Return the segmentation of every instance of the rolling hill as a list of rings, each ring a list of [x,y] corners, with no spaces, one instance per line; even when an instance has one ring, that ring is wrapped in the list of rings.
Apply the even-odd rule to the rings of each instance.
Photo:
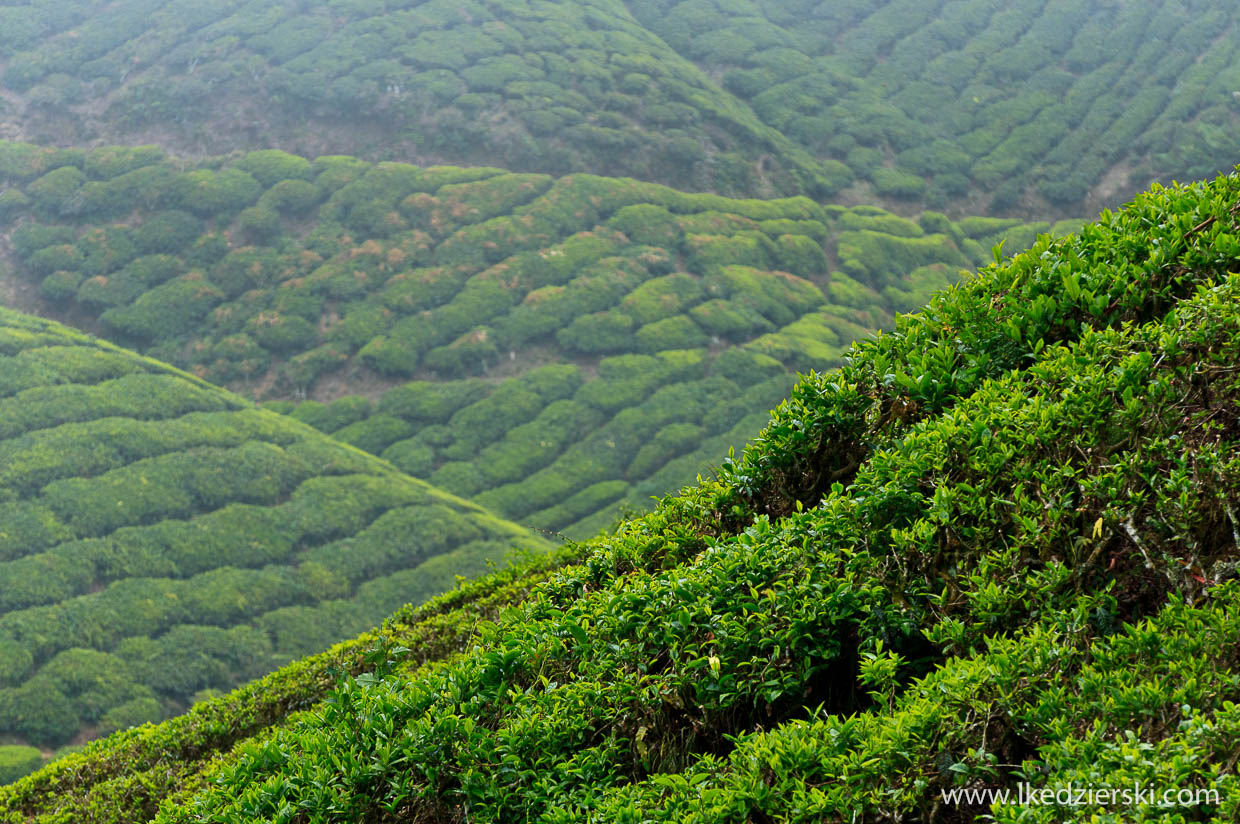
[[[518,550],[543,551],[547,541],[313,430],[182,372],[51,322],[0,308],[0,744],[52,748],[180,712],[190,701],[230,688],[376,624],[404,603],[422,601],[453,586],[456,575],[480,573]]]
[[[310,156],[337,153],[424,164],[486,165],[556,175],[576,172],[628,176],[730,195],[840,195],[850,202],[908,204],[996,215],[1080,215],[1120,202],[1153,180],[1193,179],[1231,168],[1238,117],[1237,4],[1174,0],[1126,4],[1099,0],[890,0],[828,3],[779,0],[582,0],[574,3],[345,0],[315,4],[263,0],[192,3],[185,0],[18,2],[0,3],[0,107],[10,138],[63,145],[155,142],[185,154],[205,155],[272,145]]]
[[[266,687],[208,701],[174,722],[130,730],[0,791],[3,821],[445,821],[822,821],[971,820],[990,811],[1001,822],[1081,820],[1114,807],[951,806],[941,790],[1131,786],[1215,791],[1215,796],[1177,808],[1125,807],[1127,820],[1232,820],[1240,809],[1238,685],[1240,448],[1240,276],[1240,176],[1153,192],[1069,237],[1050,239],[937,295],[923,312],[899,318],[894,329],[856,346],[840,371],[804,376],[752,445],[720,474],[606,535],[395,617],[383,638],[373,635],[269,676]]]
[[[150,148],[58,150],[0,142],[0,228],[0,259],[10,262],[9,291],[23,308],[64,319],[253,397],[287,401],[273,407],[294,416],[459,495],[478,498],[500,515],[582,539],[694,478],[755,433],[801,371],[837,367],[848,344],[922,304],[963,270],[990,260],[992,245],[1024,248],[1041,232],[1061,233],[1077,226],[924,213],[911,220],[874,207],[821,206],[806,198],[757,201],[688,194],[654,184],[584,175],[555,178],[484,168],[422,167],[333,156],[311,160],[270,150],[188,164]]]

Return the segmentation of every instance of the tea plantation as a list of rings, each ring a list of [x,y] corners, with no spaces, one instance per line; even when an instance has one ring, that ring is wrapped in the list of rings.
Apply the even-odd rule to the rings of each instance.
[[[1154,180],[1193,179],[1231,168],[1240,84],[1236,2],[1057,0],[581,0],[565,3],[410,0],[337,0],[312,4],[264,0],[161,0],[25,2],[6,0],[0,4],[3,136],[59,145],[156,142],[193,155],[276,145],[309,155],[342,154],[430,163],[483,164],[554,175],[581,171],[654,180],[685,189],[751,196],[851,194],[859,202],[908,203],[988,214],[1085,214],[1130,195]]]
[[[451,587],[459,574],[479,574],[517,550],[542,551],[546,541],[371,457],[189,375],[45,320],[0,309],[0,745],[0,780],[9,781],[30,767],[30,744],[45,750],[178,713],[194,700],[225,690],[374,625],[404,603],[421,601]]]
[[[791,3],[786,0],[636,0],[628,4],[636,19],[710,74],[768,124],[824,162],[843,162],[873,197],[932,205],[966,202],[975,213],[1002,214],[1031,207],[1041,215],[1066,207],[1078,214],[1116,203],[1158,180],[1197,179],[1230,169],[1235,162],[1234,142],[1228,138],[1240,121],[1240,58],[1235,39],[1240,3],[1184,0],[1116,3],[1091,0],[895,0]]]
[[[1240,544],[1240,276],[1240,176],[1182,188],[1156,189],[1065,239],[1041,238],[1032,249],[936,296],[924,310],[852,349],[841,370],[803,377],[751,446],[720,473],[606,535],[467,586],[418,610],[403,610],[383,630],[270,675],[258,685],[203,703],[182,718],[116,735],[0,791],[2,821],[573,821],[829,822],[993,819],[1000,822],[1118,821],[1115,805],[952,807],[941,790],[1132,786],[1213,790],[1207,801],[1177,807],[1125,806],[1123,821],[1233,821],[1240,813],[1235,754],[1240,750],[1240,593],[1236,557]]]
[[[483,163],[558,175],[576,171],[635,176],[686,188],[737,194],[830,194],[852,179],[843,164],[818,162],[793,141],[776,131],[635,19],[620,0],[563,3],[349,0],[305,5],[263,0],[200,3],[189,0],[135,0],[121,4],[82,0],[32,4],[0,2],[0,60],[4,61],[0,115],[20,126],[18,137],[57,144],[140,143],[155,130],[161,143],[195,155],[258,146],[284,146],[307,154],[340,153],[458,164]]]
[[[911,220],[875,207],[820,206],[806,198],[760,201],[687,194],[653,184],[580,175],[556,179],[493,169],[372,164],[346,157],[306,159],[271,150],[186,167],[152,149],[51,150],[0,143],[0,175],[12,185],[1,195],[15,276],[41,291],[40,311],[94,324],[102,334],[247,394],[279,399],[320,396],[297,405],[295,416],[435,484],[539,528],[587,538],[629,509],[691,481],[759,429],[769,409],[789,392],[795,372],[837,366],[847,345],[920,305],[961,271],[991,258],[991,246],[1028,247],[1040,231],[1061,233],[1077,226],[924,213]]]

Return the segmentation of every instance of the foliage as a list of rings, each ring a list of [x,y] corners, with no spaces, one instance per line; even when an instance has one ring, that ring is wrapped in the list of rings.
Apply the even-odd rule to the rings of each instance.
[[[1217,789],[1215,798],[1176,811],[1188,820],[1230,820],[1240,808],[1233,758],[1240,735],[1234,638],[1240,630],[1234,515],[1237,507],[1236,360],[1240,356],[1239,177],[1209,184],[1155,191],[1065,240],[1051,239],[936,296],[924,313],[901,316],[893,330],[854,347],[841,371],[804,376],[752,445],[708,479],[560,557],[565,567],[496,575],[471,584],[474,595],[508,593],[481,614],[462,596],[442,598],[438,615],[404,612],[390,625],[400,649],[371,635],[336,652],[341,677],[324,677],[325,658],[310,659],[175,721],[116,737],[0,792],[0,808],[10,820],[47,820],[69,808],[108,822],[146,816],[157,822],[274,820],[295,809],[327,821],[465,816],[482,821],[688,821],[926,819],[942,813],[1048,822],[1110,815],[1115,805],[961,807],[941,794],[954,789],[1055,789],[1085,783]],[[646,439],[673,451],[690,440],[689,428],[658,420],[657,402],[626,417],[658,428]],[[610,361],[602,380],[636,379],[657,361],[630,354]],[[621,493],[614,480],[542,503],[543,509]],[[674,385],[653,394],[685,407],[694,392]],[[1134,821],[1164,820],[1164,808],[1131,806]]]
[[[434,3],[349,2],[304,9],[267,0],[190,9],[182,2],[156,0],[140,8],[94,6],[86,0],[65,0],[55,13],[27,4],[0,7],[0,51],[7,90],[24,104],[9,118],[18,136],[95,145],[130,142],[153,133],[185,153],[236,151],[237,169],[270,193],[246,220],[299,213],[362,176],[338,161],[319,185],[321,166],[267,146],[386,157],[415,156],[437,163],[489,163],[543,175],[590,172],[665,182],[686,190],[761,197],[805,194],[823,199],[842,191],[890,203],[1017,214],[1078,214],[1128,197],[1152,180],[1193,179],[1231,167],[1238,113],[1231,96],[1236,54],[1220,33],[1237,24],[1235,9],[1182,2],[1139,4],[1015,0],[999,10],[983,0],[915,7],[905,0],[879,0],[866,15],[851,5],[597,0],[539,10],[471,5],[464,17]],[[106,186],[163,159],[155,147],[65,150],[10,147],[0,150],[0,174],[11,170],[24,185],[40,179],[38,206],[47,217],[93,212],[124,216],[135,201]],[[382,236],[408,225],[450,228],[460,214],[502,216],[547,183],[540,175],[513,175],[480,210],[470,177],[438,183],[466,185],[461,198],[435,196],[431,183],[398,198],[356,202],[335,218],[351,230]],[[180,177],[186,193],[201,192],[201,212],[236,215],[244,192],[201,169]],[[665,245],[668,227],[637,205],[616,225],[636,242]],[[0,221],[10,197],[0,193]]]
[[[0,309],[0,656],[0,737],[51,748],[84,735],[123,729],[170,716],[202,689],[228,690],[285,662],[288,649],[309,651],[361,631],[404,602],[365,588],[374,581],[417,568],[441,554],[462,551],[469,560],[482,556],[470,544],[489,541],[485,556],[498,561],[513,546],[541,548],[541,540],[296,422],[158,363],[46,321]],[[296,413],[369,449],[408,436],[413,428],[398,417],[368,417],[369,400],[347,398]],[[363,547],[389,543],[393,521],[415,526],[424,539],[417,551],[361,563]],[[452,582],[437,571],[406,580],[407,592],[429,596]],[[339,555],[341,542],[356,542],[358,567],[348,571],[323,562],[318,555]],[[309,617],[300,627],[276,629],[265,616],[295,606]],[[25,769],[20,752],[5,750],[5,770]],[[329,616],[339,618],[325,637],[318,629]]]
[[[44,764],[43,753],[35,747],[6,745],[0,747],[0,785],[11,783],[36,770]]]
[[[836,275],[827,270],[833,259],[871,291],[850,291],[837,305],[853,307],[853,328],[873,329],[929,293],[931,281],[906,282],[918,267],[981,265],[994,233],[1005,231],[1009,248],[1029,244],[1047,224],[956,224],[941,214],[918,223],[870,206],[827,210],[806,198],[734,200],[626,180],[577,175],[554,178],[485,168],[427,167],[326,156],[312,161],[278,151],[264,151],[181,166],[160,154],[139,153],[122,164],[61,165],[28,182],[9,177],[27,190],[58,168],[82,175],[91,198],[124,204],[127,225],[114,225],[95,208],[55,216],[33,202],[10,211],[15,270],[35,280],[64,313],[85,312],[99,320],[104,334],[237,390],[293,399],[332,379],[361,372],[386,384],[411,379],[450,381],[506,368],[525,372],[546,356],[527,356],[530,347],[550,347],[552,361],[701,347],[715,338],[740,345],[789,325],[822,305]],[[830,366],[839,353],[792,343],[786,335],[777,346],[791,366]],[[24,144],[4,144],[17,156]]]

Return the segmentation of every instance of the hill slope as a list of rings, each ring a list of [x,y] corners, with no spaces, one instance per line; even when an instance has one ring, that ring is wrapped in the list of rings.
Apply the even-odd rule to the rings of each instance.
[[[732,195],[832,195],[846,188],[851,202],[906,201],[992,214],[1092,213],[1158,180],[1198,178],[1231,167],[1234,151],[1237,4],[1176,1],[1116,3],[1093,0],[894,0],[818,3],[781,0],[580,0],[570,3],[451,3],[379,0],[303,5],[267,0],[197,4],[182,0],[66,0],[57,4],[0,3],[1,110],[11,137],[63,145],[154,142],[194,155],[273,145],[308,155],[339,153],[426,163],[484,164],[557,175],[579,171],[635,177]]]
[[[1233,95],[1240,72],[1235,44],[1240,5],[1171,1],[1114,3],[1091,0],[882,0],[878,2],[789,3],[784,0],[635,0],[629,5],[637,19],[747,103],[763,122],[798,142],[820,160],[845,162],[871,196],[936,204],[967,201],[971,212],[1049,214],[1065,206],[1080,215],[1119,203],[1155,180],[1197,179],[1230,169],[1236,160],[1235,145],[1224,136],[1235,129],[1240,112]]]
[[[72,0],[53,9],[0,3],[0,47],[8,117],[19,129],[15,137],[65,145],[155,142],[197,155],[268,145],[314,155],[340,153],[422,162],[479,163],[557,174],[579,171],[637,176],[686,188],[773,195],[836,191],[848,179],[847,168],[826,168],[715,85],[705,73],[637,23],[620,0],[561,3],[358,2],[297,6],[274,0],[197,4],[181,0],[143,0],[119,4],[88,0]]]
[[[546,548],[544,540],[319,433],[171,368],[46,321],[0,309],[0,739],[49,746],[167,716],[204,691],[227,689],[373,625],[402,604],[423,599],[449,588],[456,574],[479,573],[517,547]]]
[[[231,735],[201,723],[136,729],[0,792],[0,807],[12,822],[87,814],[97,821],[147,818],[160,797],[159,822],[333,820],[470,820],[738,821],[972,820],[985,809],[942,804],[941,789],[1132,785],[1218,790],[1213,798],[1181,808],[1187,820],[1233,820],[1240,807],[1234,754],[1240,742],[1235,635],[1240,627],[1237,509],[1240,505],[1240,278],[1229,273],[1240,260],[1240,177],[1181,189],[1157,190],[1064,240],[1051,240],[935,298],[927,310],[857,348],[841,372],[806,376],[747,453],[721,475],[559,560],[569,566],[484,581],[442,603],[468,638],[487,595],[509,586],[516,603],[463,644],[418,643],[429,623],[409,633],[410,651],[379,645],[366,663],[354,647],[345,675],[324,702],[321,661],[273,677],[313,709],[238,725]],[[1097,809],[999,806],[997,821],[1083,819]],[[243,694],[195,709],[198,718],[225,719],[252,698]],[[142,757],[136,796],[117,767]],[[1163,820],[1165,809],[1135,807],[1127,820]],[[207,760],[194,763],[204,733],[214,736]]]

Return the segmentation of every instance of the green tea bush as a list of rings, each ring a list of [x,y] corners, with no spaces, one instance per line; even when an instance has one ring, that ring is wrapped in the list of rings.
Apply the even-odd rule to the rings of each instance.
[[[594,513],[611,503],[623,497],[630,486],[623,480],[602,482],[589,486],[562,503],[528,516],[529,523],[536,528],[550,530],[564,527],[580,519],[586,515]]]
[[[147,724],[159,723],[164,717],[164,712],[158,700],[153,697],[136,698],[112,708],[105,712],[100,720],[100,730],[107,734]]]
[[[570,325],[556,333],[556,340],[562,346],[572,351],[584,354],[595,354],[621,352],[629,348],[635,323],[632,317],[619,311],[608,311],[578,316]]]
[[[685,234],[669,211],[664,207],[653,204],[634,204],[623,207],[609,220],[609,225],[622,232],[634,243],[656,247],[674,249],[678,247]]]
[[[20,257],[26,258],[40,250],[53,245],[72,244],[77,240],[77,233],[72,227],[60,225],[47,225],[34,222],[26,222],[12,232],[11,241],[14,249]]]
[[[460,377],[466,375],[484,373],[499,360],[499,351],[496,345],[492,331],[484,326],[463,335],[449,345],[433,349],[427,353],[424,362],[428,368],[445,377]]]
[[[694,307],[689,313],[690,317],[703,329],[711,335],[734,340],[747,338],[756,333],[767,331],[773,328],[771,323],[745,301],[733,301],[717,298]]]
[[[696,447],[702,439],[704,432],[701,426],[686,422],[669,424],[659,431],[652,440],[639,450],[625,473],[631,478],[643,478],[651,474],[665,462]]]
[[[711,365],[711,373],[728,379],[741,386],[749,386],[784,373],[784,367],[776,360],[767,356],[738,348],[729,348],[720,354]]]
[[[632,318],[637,324],[643,326],[678,314],[698,302],[702,296],[702,290],[696,279],[685,274],[673,274],[647,281],[627,295],[619,306],[620,311]],[[662,348],[690,348],[684,347],[668,346]]]
[[[237,168],[252,175],[264,188],[268,189],[283,181],[300,180],[308,180],[313,174],[312,164],[306,159],[277,150],[257,150],[246,154],[237,164]]]
[[[39,747],[57,746],[66,743],[81,723],[81,719],[76,710],[75,703],[49,683],[33,679],[16,688],[0,690],[0,725]]]
[[[413,431],[413,427],[404,420],[388,415],[376,415],[332,431],[335,438],[376,455],[380,454],[389,446],[408,437]]]
[[[154,215],[135,228],[132,234],[133,243],[141,254],[174,254],[183,250],[191,244],[203,233],[204,225],[201,220],[184,211],[165,211]]]
[[[690,349],[706,345],[709,341],[706,335],[688,315],[678,315],[647,324],[638,329],[634,336],[635,347],[639,352],[653,353],[669,349],[675,350]]]
[[[81,209],[81,202],[77,197],[79,191],[86,180],[85,174],[79,169],[73,166],[63,166],[47,173],[30,183],[26,189],[27,195],[32,199],[34,207],[41,213],[53,219],[78,213]]]
[[[58,271],[80,271],[84,266],[84,261],[81,253],[76,245],[66,244],[46,247],[30,255],[26,263],[36,276],[46,276]]]
[[[35,747],[6,745],[0,747],[0,785],[11,783],[35,771],[43,765],[44,759],[42,752]]]
[[[408,438],[391,444],[381,453],[381,457],[390,462],[400,470],[412,476],[425,478],[430,476],[434,468],[435,454],[435,449],[417,438]]]
[[[379,411],[415,422],[428,423],[445,423],[457,411],[485,397],[492,390],[488,384],[477,379],[441,384],[423,381],[417,381],[393,388],[383,395],[378,407]]]
[[[177,208],[205,217],[231,216],[256,200],[261,193],[263,187],[252,176],[240,169],[225,169],[217,173],[203,169],[180,174],[171,189],[169,195],[170,202]]]
[[[5,654],[0,658],[3,662],[0,674],[0,687],[9,687],[19,683],[28,675],[33,664],[33,658],[30,652],[13,640],[0,638],[0,651]]]

